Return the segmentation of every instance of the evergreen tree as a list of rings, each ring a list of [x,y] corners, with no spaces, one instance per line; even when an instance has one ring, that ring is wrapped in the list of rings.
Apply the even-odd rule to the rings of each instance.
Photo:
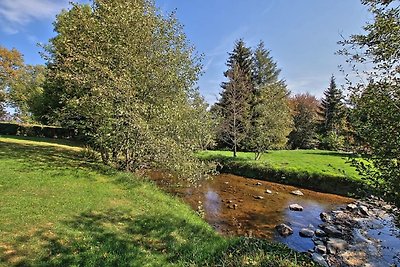
[[[233,51],[229,54],[229,58],[227,62],[228,70],[224,72],[224,75],[229,81],[222,83],[221,88],[222,88],[221,97],[218,102],[214,105],[213,110],[219,118],[219,131],[218,139],[225,145],[231,147],[235,157],[238,147],[242,145],[242,142],[245,138],[249,129],[250,117],[250,104],[253,92],[252,79],[252,68],[251,49],[247,47],[242,39],[236,42]]]
[[[260,41],[254,52],[253,57],[253,78],[254,84],[256,88],[261,86],[270,84],[278,82],[279,78],[279,75],[281,71],[277,66],[277,64],[270,55],[270,51],[265,48],[264,42]]]
[[[336,85],[335,79],[333,74],[330,81],[330,86],[325,90],[324,95],[322,99],[319,113],[322,118],[321,127],[320,131],[322,139],[320,144],[322,149],[336,150],[341,149],[344,144],[344,139],[346,120],[346,108],[344,102],[344,97],[342,91]]]
[[[283,80],[279,80],[280,69],[278,69],[277,64],[270,55],[270,53],[265,47],[263,42],[261,41],[255,50],[252,58],[253,62],[252,80],[254,87],[253,93],[250,104],[251,108],[250,129],[245,142],[247,149],[256,152],[256,159],[260,158],[261,154],[269,149],[278,149],[285,146],[291,127],[291,121],[290,110],[288,104],[288,98],[289,93]]]
[[[323,118],[322,133],[323,135],[327,135],[330,133],[334,133],[338,135],[342,133],[344,125],[345,112],[344,97],[342,91],[336,85],[335,79],[333,74],[330,81],[330,86],[325,90],[323,99],[321,101],[320,113]]]

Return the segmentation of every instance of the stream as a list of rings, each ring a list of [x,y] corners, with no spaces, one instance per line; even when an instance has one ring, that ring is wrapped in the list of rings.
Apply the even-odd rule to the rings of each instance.
[[[221,174],[213,177],[213,179],[203,181],[195,186],[180,182],[161,173],[153,172],[148,174],[154,182],[165,190],[180,197],[202,216],[215,230],[224,235],[248,236],[266,239],[283,243],[295,250],[301,252],[312,251],[316,246],[315,238],[304,238],[299,235],[300,230],[305,228],[315,230],[322,222],[320,216],[321,212],[346,211],[347,204],[354,203],[355,199],[305,189],[301,189],[301,196],[292,193],[300,188],[270,182],[251,179],[229,174]],[[369,236],[363,236],[366,245],[363,249],[367,248],[379,252],[371,255],[371,265],[366,264],[365,256],[362,265],[347,262],[347,266],[389,266],[400,263],[400,237],[392,233],[399,230],[395,225],[392,217],[378,218],[384,221],[374,222],[380,225],[369,231]],[[294,234],[284,237],[278,234],[274,227],[284,223],[292,228]],[[294,211],[288,208],[292,204],[297,204],[303,207],[303,211]],[[371,240],[378,237],[383,240],[377,242]],[[354,229],[355,238],[360,229]],[[328,266],[342,266],[343,262],[338,265],[330,264]]]

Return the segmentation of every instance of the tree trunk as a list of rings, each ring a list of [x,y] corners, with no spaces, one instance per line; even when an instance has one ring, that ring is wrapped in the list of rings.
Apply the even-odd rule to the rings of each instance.
[[[257,162],[261,157],[262,153],[260,152],[256,152],[255,159]]]
[[[233,156],[236,157],[237,157],[237,146],[238,145],[234,144],[234,149],[233,153],[234,151]]]

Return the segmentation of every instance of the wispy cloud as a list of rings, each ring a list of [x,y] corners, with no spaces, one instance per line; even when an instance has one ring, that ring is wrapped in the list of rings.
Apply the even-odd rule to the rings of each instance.
[[[0,22],[2,30],[7,33],[12,34],[16,33],[24,26],[35,20],[41,20],[52,19],[63,8],[67,7],[69,2],[68,0],[0,0]]]

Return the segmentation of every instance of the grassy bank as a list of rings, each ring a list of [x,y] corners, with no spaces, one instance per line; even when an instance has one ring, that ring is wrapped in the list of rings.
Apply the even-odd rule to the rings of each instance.
[[[232,157],[232,152],[228,151],[205,151],[198,153],[199,158],[206,160],[215,160],[219,162],[223,165],[222,171],[251,178],[261,179],[299,186],[324,192],[333,193],[344,195],[362,195],[366,186],[354,168],[347,162],[351,154],[337,152],[318,150],[280,150],[263,154],[259,161],[254,160],[254,153],[246,152],[239,152],[236,158]]]
[[[96,162],[86,160],[82,156],[82,149],[64,142],[60,143],[53,140],[0,137],[0,211],[0,265],[7,266],[182,266],[313,266],[305,257],[281,245],[254,239],[221,237],[186,205],[178,199],[166,194],[157,188],[153,183],[130,174],[117,172]]]

